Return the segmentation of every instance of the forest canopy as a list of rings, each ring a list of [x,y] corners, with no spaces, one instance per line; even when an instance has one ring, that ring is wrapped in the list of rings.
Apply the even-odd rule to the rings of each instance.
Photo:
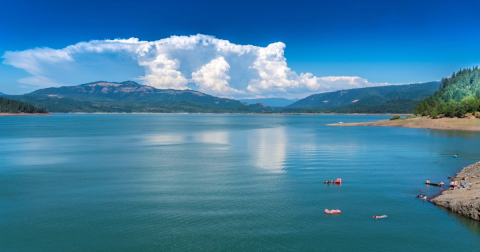
[[[439,90],[435,92],[432,96],[428,97],[419,103],[412,112],[417,115],[430,116],[433,118],[444,117],[463,117],[468,113],[474,114],[478,111],[480,111],[480,71],[477,65],[470,69],[464,69],[452,74],[452,76],[441,80]]]
[[[0,113],[47,113],[46,109],[44,108],[38,108],[33,105],[27,103],[1,97],[0,98]]]

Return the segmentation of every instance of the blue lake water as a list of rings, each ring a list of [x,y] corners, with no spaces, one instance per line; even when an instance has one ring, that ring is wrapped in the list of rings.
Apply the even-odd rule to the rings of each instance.
[[[389,116],[349,116],[333,115],[311,116],[235,115],[86,114],[44,116],[0,117],[0,251],[433,251],[476,250],[480,244],[480,224],[416,198],[422,188],[429,196],[439,193],[439,187],[425,188],[424,180],[448,182],[447,175],[453,175],[463,167],[480,160],[480,133],[384,127],[327,127],[326,123],[373,121]],[[322,181],[343,178],[342,186],[326,185]],[[325,208],[342,210],[341,215],[325,215]],[[387,219],[373,220],[371,216],[387,214]],[[452,158],[458,152],[459,159]]]

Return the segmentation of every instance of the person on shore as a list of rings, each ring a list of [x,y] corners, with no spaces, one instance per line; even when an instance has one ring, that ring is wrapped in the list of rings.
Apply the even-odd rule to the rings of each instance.
[[[450,187],[453,191],[454,187],[454,181],[451,181],[450,183]]]
[[[472,183],[470,181],[469,186],[470,190],[472,187]]]
[[[443,184],[445,183],[441,182],[438,184],[443,187],[445,185]]]

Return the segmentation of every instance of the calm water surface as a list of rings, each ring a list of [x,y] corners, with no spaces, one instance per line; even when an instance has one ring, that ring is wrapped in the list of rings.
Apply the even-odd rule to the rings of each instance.
[[[428,195],[438,194],[439,188],[426,188],[423,183],[427,179],[436,182],[456,173],[463,167],[480,160],[480,133],[382,127],[326,127],[326,123],[370,121],[386,118],[388,116],[282,116],[264,115],[63,115],[20,117],[0,117],[0,251],[283,251],[433,251],[476,250],[480,244],[480,224],[415,198],[422,187]],[[325,185],[322,181],[343,178],[342,186]],[[324,214],[325,208],[342,210],[342,214],[333,216]],[[388,214],[388,219],[373,220],[372,215]],[[458,160],[451,157],[459,152]]]

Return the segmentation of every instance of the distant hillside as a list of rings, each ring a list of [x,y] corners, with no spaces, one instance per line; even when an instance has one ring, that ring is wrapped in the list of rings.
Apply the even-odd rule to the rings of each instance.
[[[37,108],[33,105],[22,102],[17,101],[1,97],[0,98],[0,113],[47,113],[47,111],[43,108]]]
[[[389,101],[399,99],[405,99],[412,100],[426,97],[433,94],[439,88],[439,82],[429,82],[429,83],[402,85],[395,85],[342,90],[333,92],[316,94],[306,97],[286,107],[289,108],[309,108],[313,109],[346,107],[351,105],[360,106],[371,106],[385,104]]]
[[[239,101],[249,104],[252,104],[261,103],[271,107],[283,107],[291,104],[299,100],[297,99],[296,99],[276,98],[261,98],[257,99],[243,99]]]
[[[5,94],[1,92],[0,91],[0,96],[5,95],[7,94]]]
[[[260,112],[271,112],[273,109],[267,106],[261,105],[248,105],[236,100],[216,97],[199,92],[190,90],[157,89],[153,87],[142,85],[132,81],[128,81],[119,83],[101,81],[97,82],[74,86],[41,89],[25,95],[8,97],[21,101],[44,107],[51,112],[143,112],[166,113],[178,112],[201,113],[237,113]]]
[[[452,74],[451,77],[442,79],[439,90],[419,103],[415,108],[414,113],[421,115],[429,115],[435,118],[441,115],[449,117],[462,117],[467,113],[474,113],[480,110],[480,70],[477,66],[471,69],[464,69]]]

